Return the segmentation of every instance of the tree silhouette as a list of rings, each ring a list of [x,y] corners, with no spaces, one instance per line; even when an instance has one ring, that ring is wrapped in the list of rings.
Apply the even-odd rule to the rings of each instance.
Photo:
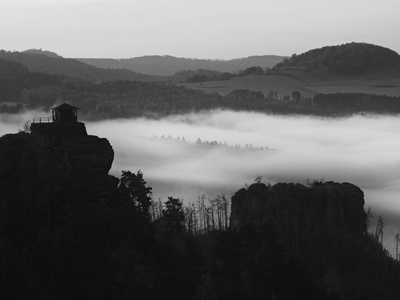
[[[165,230],[167,238],[171,241],[172,246],[175,246],[176,240],[177,237],[182,234],[184,230],[185,218],[181,200],[178,198],[168,197],[168,199],[165,203],[165,208],[163,211],[163,215],[165,222]]]
[[[292,92],[292,96],[295,100],[299,101],[301,98],[301,93],[298,91],[296,90]]]
[[[151,205],[152,201],[152,188],[146,186],[146,182],[143,177],[143,174],[140,169],[136,174],[129,171],[122,171],[121,181],[120,185],[120,189],[125,189],[130,198],[133,202],[136,208],[144,217],[149,218],[150,216],[149,209]]]
[[[396,254],[395,260],[397,260],[398,262],[399,258],[399,253],[398,253],[400,241],[400,230],[395,236],[396,248],[396,252],[395,256]]]
[[[376,227],[375,236],[376,241],[382,244],[383,246],[383,236],[384,222],[382,217],[380,216],[378,216],[378,219]]]

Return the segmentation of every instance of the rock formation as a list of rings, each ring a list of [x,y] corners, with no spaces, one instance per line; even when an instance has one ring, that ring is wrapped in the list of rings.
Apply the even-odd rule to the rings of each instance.
[[[275,185],[270,189],[263,183],[256,183],[251,185],[247,190],[243,188],[237,192],[232,198],[231,228],[235,229],[239,229],[245,225],[250,223],[258,225],[269,223],[275,224],[279,227],[296,227],[297,230],[308,230],[310,227],[321,226],[359,236],[363,234],[366,230],[366,214],[364,210],[364,198],[362,190],[350,183],[343,183],[328,182],[324,183],[314,183],[310,188],[300,184],[286,183],[279,183]]]
[[[74,130],[68,135],[65,131],[60,134],[39,134],[37,130],[31,134],[22,132],[15,134],[7,134],[0,138],[0,200],[4,200],[9,205],[25,207],[29,204],[30,209],[36,209],[43,205],[43,201],[49,201],[55,203],[65,203],[78,201],[85,199],[98,202],[106,201],[116,198],[118,179],[108,175],[114,156],[113,149],[107,139],[87,135],[84,123],[76,123],[79,127],[78,134],[73,134]],[[63,124],[70,127],[72,124]]]

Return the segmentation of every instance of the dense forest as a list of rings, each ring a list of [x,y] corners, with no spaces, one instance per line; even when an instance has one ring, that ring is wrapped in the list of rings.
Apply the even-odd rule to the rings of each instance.
[[[322,116],[343,116],[362,113],[395,114],[400,112],[400,97],[393,97],[382,95],[374,95],[357,93],[318,94],[311,98],[302,96],[299,91],[293,91],[291,95],[280,96],[272,90],[267,96],[260,92],[245,90],[236,90],[224,96],[216,93],[209,94],[199,90],[195,90],[167,83],[150,83],[127,81],[118,81],[106,82],[98,84],[87,81],[60,76],[54,76],[38,73],[27,72],[22,66],[7,73],[3,72],[0,80],[1,102],[14,102],[17,98],[19,103],[25,103],[17,106],[9,103],[0,104],[0,112],[7,113],[16,113],[24,109],[49,108],[60,102],[67,102],[80,108],[80,114],[84,119],[91,120],[118,118],[127,118],[144,116],[157,118],[173,114],[189,113],[203,110],[220,109],[227,109],[237,111],[251,111],[272,114],[298,114]]]
[[[400,56],[395,51],[379,46],[363,43],[350,43],[337,46],[328,46],[318,49],[314,49],[298,55],[294,54],[291,58],[286,58],[275,66],[276,69],[292,68],[295,67],[307,70],[311,69],[325,71],[329,73],[344,75],[362,74],[368,72],[372,72],[383,68],[394,67],[399,73],[400,67]]]

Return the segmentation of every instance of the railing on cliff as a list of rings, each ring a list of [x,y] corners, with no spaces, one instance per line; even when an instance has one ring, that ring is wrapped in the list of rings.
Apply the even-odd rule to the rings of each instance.
[[[52,117],[34,117],[33,119],[33,123],[52,123],[53,121]]]

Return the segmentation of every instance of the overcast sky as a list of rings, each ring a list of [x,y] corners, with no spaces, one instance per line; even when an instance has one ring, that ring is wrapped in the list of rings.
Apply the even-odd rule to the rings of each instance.
[[[125,58],[156,54],[192,58],[227,59],[268,54],[289,55],[328,45],[337,45],[353,41],[370,43],[387,47],[400,53],[400,1],[394,0],[265,0],[85,0],[1,0],[0,19],[0,49],[20,51],[35,48],[53,51],[65,57],[96,57]]]

